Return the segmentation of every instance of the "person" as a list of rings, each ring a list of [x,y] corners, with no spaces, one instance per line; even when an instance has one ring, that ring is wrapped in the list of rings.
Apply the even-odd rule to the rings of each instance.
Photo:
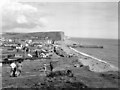
[[[22,68],[22,63],[23,62],[19,61],[17,63],[17,71],[16,75],[19,76],[21,74]]]
[[[44,64],[44,73],[47,77],[47,64]]]
[[[38,52],[39,51],[35,50],[35,56],[38,57]]]
[[[11,68],[10,75],[11,76],[15,77],[16,76],[16,72],[17,66],[15,62],[12,62],[10,65]]]
[[[53,69],[53,65],[51,61],[50,63],[50,70],[52,73]]]
[[[44,72],[46,76],[49,76],[53,71],[53,65],[51,61],[49,64],[44,64]]]

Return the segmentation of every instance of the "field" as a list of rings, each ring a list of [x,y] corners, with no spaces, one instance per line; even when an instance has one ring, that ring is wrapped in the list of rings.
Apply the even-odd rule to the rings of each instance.
[[[9,65],[3,65],[2,68],[2,88],[37,88],[41,88],[45,90],[51,89],[53,90],[54,88],[58,89],[67,88],[73,88],[78,89],[87,87],[88,88],[108,88],[112,87],[113,88],[117,88],[118,86],[118,76],[117,72],[98,73],[97,73],[90,71],[88,67],[87,66],[75,67],[73,66],[76,64],[82,65],[80,64],[82,63],[78,62],[77,57],[66,58],[62,58],[62,57],[60,58],[45,59],[37,60],[33,61],[27,60],[23,62],[22,61],[23,67],[21,76],[17,77],[10,77],[9,74],[9,69],[10,71]],[[55,73],[57,73],[50,76],[46,76],[44,72],[44,71],[41,70],[41,66],[42,67],[44,63],[48,64],[51,60],[54,64],[53,65],[54,67],[53,72]],[[72,73],[72,77],[70,74],[70,76],[62,72],[66,70],[70,70]]]
[[[115,39],[111,40],[113,39],[91,39],[77,38],[74,38],[70,39],[84,45],[86,44],[87,45],[100,45],[104,47],[103,49],[97,48],[75,48],[80,51],[96,57],[103,60],[108,62],[118,67],[119,64],[118,59],[119,58],[118,53],[118,47],[119,43],[118,45],[118,40],[113,40]]]

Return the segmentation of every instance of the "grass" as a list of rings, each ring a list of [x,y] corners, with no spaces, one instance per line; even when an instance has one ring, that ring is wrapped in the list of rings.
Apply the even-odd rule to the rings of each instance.
[[[45,63],[49,63],[50,59],[44,60],[39,60],[31,61],[27,60],[23,62],[23,67],[21,76],[13,78],[11,77],[9,77],[9,65],[3,65],[2,70],[3,71],[2,76],[2,84],[3,88],[6,87],[20,87],[25,88],[23,87],[28,88],[35,87],[40,88],[44,87],[45,89],[46,90],[46,85],[49,89],[51,85],[51,88],[57,88],[61,89],[63,87],[66,88],[70,87],[72,88],[76,88],[76,89],[80,88],[80,84],[82,88],[82,86],[92,87],[96,88],[95,87],[103,88],[108,87],[117,88],[117,82],[114,78],[108,77],[110,78],[105,78],[105,77],[100,75],[100,73],[95,73],[88,70],[90,69],[84,66],[80,68],[80,67],[78,68],[74,67],[74,64],[77,63],[77,59],[75,63],[75,58],[59,58],[57,63],[54,63],[54,69],[59,67],[60,69],[58,71],[62,68],[64,68],[64,70],[69,69],[72,71],[73,75],[73,77],[71,77],[64,75],[59,75],[52,77],[46,77],[44,73],[45,72],[40,71],[40,69],[43,65]],[[71,62],[73,62],[74,60],[74,63]],[[61,88],[59,88],[60,86]]]

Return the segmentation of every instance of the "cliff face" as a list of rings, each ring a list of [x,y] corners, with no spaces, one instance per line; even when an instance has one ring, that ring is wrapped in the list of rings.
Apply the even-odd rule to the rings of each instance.
[[[64,32],[58,31],[60,32],[55,31],[57,32],[40,32],[26,33],[6,33],[2,36],[4,37],[7,38],[13,38],[26,39],[34,39],[32,38],[36,39],[40,39],[38,40],[45,39],[47,37],[49,39],[56,40],[54,41],[64,40]]]

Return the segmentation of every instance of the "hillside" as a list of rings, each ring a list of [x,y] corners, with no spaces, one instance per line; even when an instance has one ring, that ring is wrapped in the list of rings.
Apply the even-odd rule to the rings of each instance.
[[[62,31],[58,32],[41,32],[27,33],[6,33],[2,34],[2,37],[7,38],[9,38],[14,39],[12,38],[17,39],[17,38],[22,39],[29,39],[37,37],[37,39],[45,39],[43,38],[48,37],[48,39],[57,40],[58,41],[59,40],[63,40],[64,36],[64,32],[60,32]]]

